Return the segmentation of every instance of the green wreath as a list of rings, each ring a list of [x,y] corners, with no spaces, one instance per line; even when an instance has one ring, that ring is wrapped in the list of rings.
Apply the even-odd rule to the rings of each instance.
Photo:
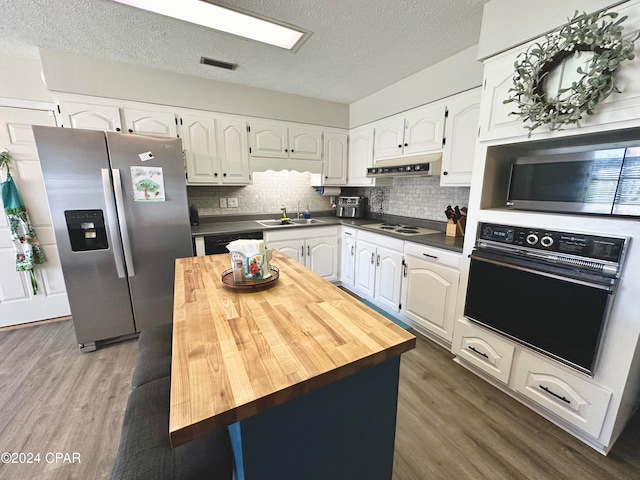
[[[543,42],[534,44],[525,52],[518,56],[514,65],[516,73],[513,78],[513,87],[509,89],[510,97],[502,103],[515,103],[520,109],[509,114],[522,116],[523,122],[530,122],[526,127],[530,136],[533,130],[544,124],[548,125],[550,130],[558,130],[567,125],[578,124],[585,114],[592,115],[596,106],[614,92],[621,93],[616,84],[614,73],[623,61],[633,59],[634,39],[623,39],[621,23],[627,20],[626,15],[614,22],[619,13],[603,11],[591,14],[580,14],[576,11],[574,17],[562,28],[546,35]],[[554,98],[548,98],[545,89],[545,80],[551,72],[568,58],[582,52],[592,52],[593,56],[587,63],[585,68],[579,67],[576,72],[582,77],[566,88],[559,89]]]

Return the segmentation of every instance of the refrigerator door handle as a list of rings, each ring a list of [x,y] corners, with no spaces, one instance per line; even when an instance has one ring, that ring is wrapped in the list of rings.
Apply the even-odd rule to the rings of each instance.
[[[116,206],[119,212],[118,219],[122,241],[125,262],[127,269],[128,276],[132,278],[135,274],[133,263],[132,253],[126,221],[124,214],[125,210],[120,171],[119,169],[112,169],[112,172],[114,180],[114,187]]]
[[[116,213],[114,200],[112,194],[112,188],[111,181],[108,169],[101,169],[103,190],[106,206],[106,216],[109,229],[111,244],[118,278],[125,278],[124,260],[119,241],[118,232],[118,226],[116,222]]]

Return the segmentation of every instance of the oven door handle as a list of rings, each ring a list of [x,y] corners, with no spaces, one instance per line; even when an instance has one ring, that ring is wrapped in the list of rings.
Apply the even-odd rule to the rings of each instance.
[[[574,278],[540,270],[530,268],[513,263],[492,259],[472,254],[468,256],[470,259],[500,266],[526,272],[576,284],[582,285],[606,291],[610,294],[612,294],[614,290],[613,285],[607,285]]]

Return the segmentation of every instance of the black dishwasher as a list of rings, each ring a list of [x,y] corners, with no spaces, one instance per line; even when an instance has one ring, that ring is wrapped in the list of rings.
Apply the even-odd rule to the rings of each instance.
[[[233,241],[240,239],[263,239],[263,231],[251,231],[240,233],[228,234],[208,235],[204,236],[205,250],[205,254],[208,255],[224,253],[228,253],[226,245]]]

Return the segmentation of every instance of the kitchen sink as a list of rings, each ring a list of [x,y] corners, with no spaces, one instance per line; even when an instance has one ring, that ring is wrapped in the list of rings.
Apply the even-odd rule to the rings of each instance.
[[[278,219],[273,220],[269,219],[263,220],[254,220],[259,224],[265,227],[276,227],[283,226],[281,227],[291,226],[295,226],[310,225],[326,223],[325,221],[311,218],[313,219],[292,219],[285,223]]]
[[[326,223],[325,221],[317,219],[312,218],[310,219],[292,219],[291,222],[297,225],[304,225],[317,224]]]

